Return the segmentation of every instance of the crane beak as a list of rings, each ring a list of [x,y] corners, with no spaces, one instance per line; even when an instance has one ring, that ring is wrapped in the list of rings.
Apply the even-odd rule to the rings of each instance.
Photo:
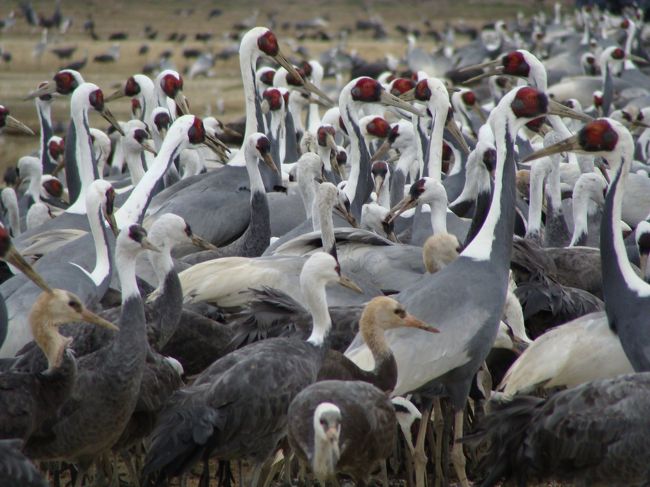
[[[512,336],[511,339],[513,346],[513,350],[512,350],[515,354],[519,356],[520,355],[528,348],[529,344],[527,342],[516,336]]]
[[[47,81],[44,85],[29,93],[24,99],[24,101],[30,100],[41,96],[55,93],[57,89],[56,83],[51,81]]]
[[[629,54],[629,59],[634,62],[638,64],[648,65],[649,63],[650,62],[646,59],[642,57],[632,54],[630,56]]]
[[[183,115],[191,114],[190,113],[190,111],[187,99],[182,92],[180,89],[174,98],[175,103],[178,107]]]
[[[424,112],[421,111],[399,98],[393,95],[385,90],[382,90],[380,94],[380,102],[386,105],[391,106],[404,110],[421,117],[425,116]]]
[[[330,155],[330,163],[334,172],[337,174],[343,179],[343,174],[341,173],[341,169],[338,163],[337,156],[336,158],[337,154],[335,153]]]
[[[459,72],[465,72],[470,70],[481,69],[485,69],[484,72],[467,80],[462,83],[466,85],[471,84],[487,77],[503,74],[503,67],[500,60],[495,60],[484,63],[476,65],[468,66],[459,70]]]
[[[574,119],[579,120],[585,122],[589,122],[593,120],[593,118],[583,113],[578,112],[556,101],[549,98],[548,101],[548,114],[553,115],[557,115],[561,117],[565,117]]]
[[[595,163],[595,165],[600,171],[608,185],[612,182],[611,181],[609,175],[607,171],[608,167],[608,164],[602,159],[601,159]]]
[[[217,247],[206,240],[196,235],[192,235],[191,240],[192,244],[195,246],[204,250],[217,250]]]
[[[384,177],[380,175],[379,175],[374,178],[374,190],[378,198],[384,183]]]
[[[145,237],[144,236],[141,242],[141,247],[146,250],[149,250],[155,252],[160,252],[160,249],[152,243]]]
[[[125,92],[124,91],[124,87],[122,87],[117,90],[104,99],[105,103],[120,99],[126,96]]]
[[[399,99],[406,102],[411,102],[415,100],[415,88],[412,88],[399,96]]]
[[[270,111],[270,105],[268,101],[269,100],[263,99],[260,105],[263,114],[267,115]]]
[[[84,308],[80,314],[83,320],[84,321],[108,329],[115,331],[119,331],[118,327],[112,323],[104,319],[88,310]]]
[[[13,128],[29,135],[35,135],[35,133],[26,125],[10,115],[6,116],[6,123],[7,127]]]
[[[436,328],[428,325],[422,321],[416,318],[412,315],[407,313],[405,317],[403,318],[402,323],[402,327],[408,327],[420,329],[432,333],[440,333],[440,331]]]
[[[120,135],[124,136],[125,134],[123,130],[120,126],[117,120],[107,107],[104,107],[101,111],[100,113],[102,117],[112,125],[120,134]]]
[[[141,143],[140,144],[143,150],[151,153],[155,156],[157,156],[157,152],[156,151],[148,142],[144,141]]]
[[[581,151],[581,147],[579,142],[578,135],[576,135],[533,153],[524,159],[523,162],[529,162],[544,157],[563,152]]]
[[[104,216],[109,225],[109,226],[115,237],[117,237],[119,233],[119,229],[117,225],[115,217],[114,212],[109,212],[111,213],[104,212]]]
[[[389,151],[391,147],[391,143],[387,140],[386,139],[373,155],[370,161],[371,164],[376,161],[382,159],[385,154]]]
[[[291,75],[297,79],[302,81],[304,88],[316,95],[326,102],[329,108],[330,107],[334,106],[334,102],[321,90],[313,84],[310,80],[301,78],[302,77],[291,63],[286,59],[282,53],[278,52],[276,56],[274,56],[275,61],[287,70]]]
[[[278,170],[273,158],[269,152],[264,152],[266,153],[262,154],[262,158],[266,165],[276,173],[278,172]]]
[[[481,121],[482,123],[486,123],[487,119],[486,115],[480,107],[477,101],[472,107],[472,109],[477,115]]]
[[[5,260],[20,270],[41,289],[46,292],[52,293],[52,288],[46,283],[41,275],[32,268],[32,267],[16,249],[13,245],[11,245],[6,255]]]
[[[331,150],[335,152],[337,152],[337,145],[335,140],[333,136],[329,133],[327,133],[326,138],[326,146]]]
[[[392,208],[387,216],[384,221],[387,223],[393,222],[399,215],[408,210],[417,206],[418,201],[414,198],[408,195]]]
[[[166,136],[167,132],[167,129],[163,127],[158,130],[159,134],[161,140],[164,140]]]
[[[216,154],[224,160],[227,160],[227,155],[230,151],[228,147],[222,142],[217,138],[209,134],[205,134],[205,139],[203,143],[207,146]]]
[[[465,140],[453,117],[449,117],[449,118],[446,124],[447,129],[460,145],[465,154],[470,154],[470,149]]]
[[[343,204],[337,203],[334,207],[346,220],[349,224],[356,228],[358,228],[358,224],[355,217],[351,214],[349,210]]]
[[[57,176],[65,167],[65,161],[63,157],[60,157],[55,168],[52,173],[53,176]]]
[[[222,130],[224,135],[227,136],[234,138],[239,138],[244,137],[239,132],[230,128],[226,125],[222,123]]]
[[[363,290],[355,283],[349,278],[345,276],[341,275],[339,278],[339,284],[354,291],[359,292],[357,293],[363,294]]]

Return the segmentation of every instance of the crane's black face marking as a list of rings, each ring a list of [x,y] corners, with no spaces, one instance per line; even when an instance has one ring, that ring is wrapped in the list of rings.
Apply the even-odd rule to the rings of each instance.
[[[583,150],[590,152],[596,152],[611,151],[615,149],[618,141],[618,134],[607,121],[602,119],[590,122],[582,128],[578,134],[578,141]]]
[[[535,118],[547,112],[548,108],[548,99],[546,95],[531,87],[524,87],[524,88],[519,89],[511,105],[512,112],[518,117],[525,118]]]
[[[269,104],[270,110],[274,111],[279,110],[282,106],[283,97],[281,92],[279,90],[272,88],[268,88],[263,93],[263,97]]]
[[[259,49],[264,53],[269,56],[274,57],[279,53],[279,47],[277,39],[274,33],[270,29],[267,32],[258,38],[257,44]]]
[[[198,117],[194,117],[194,121],[192,125],[188,131],[188,136],[190,143],[195,144],[200,144],[204,142],[205,138],[205,129],[202,120]]]
[[[385,161],[377,161],[372,164],[371,172],[374,177],[381,176],[385,179],[386,176],[389,170],[388,165]]]
[[[398,96],[409,91],[415,87],[415,82],[408,78],[398,78],[393,81],[391,88],[391,92],[394,96]]]
[[[317,138],[318,144],[322,147],[327,147],[327,135],[335,136],[335,131],[334,127],[330,126],[320,126],[317,131]]]
[[[256,143],[256,148],[259,152],[259,153],[263,155],[269,153],[271,148],[271,145],[269,139],[264,136],[260,136],[262,137],[259,137]]]
[[[461,94],[461,97],[464,103],[468,106],[474,106],[477,100],[476,101],[476,96],[473,91],[468,91]]]
[[[193,236],[192,235],[192,231],[191,228],[189,224],[186,224],[185,229],[184,228],[185,234],[189,237]]]
[[[638,240],[638,245],[640,254],[646,255],[650,254],[650,233],[643,233]]]
[[[302,80],[295,77],[293,73],[288,72],[286,76],[286,80],[289,85],[294,86],[302,86],[303,84]],[[300,68],[295,69],[303,80],[305,78],[305,74],[303,70]]]
[[[108,215],[112,214],[114,210],[115,191],[112,187],[106,190],[105,196],[106,204],[105,202],[106,212]]]
[[[142,243],[142,241],[147,235],[147,231],[141,226],[136,224],[129,227],[129,238],[135,242]]]
[[[337,151],[336,159],[339,166],[344,165],[347,163],[347,154],[343,151],[339,151],[338,153]]]
[[[168,97],[173,99],[177,96],[178,92],[182,90],[183,86],[183,81],[179,74],[178,78],[172,74],[167,74],[160,80],[160,84],[163,91]]]
[[[546,121],[546,117],[539,117],[533,120],[532,120],[526,124],[526,127],[535,132],[538,133],[545,122]]]
[[[135,96],[140,93],[141,89],[139,84],[137,82],[133,77],[129,77],[126,82],[124,92],[126,96],[131,97]]]
[[[72,93],[78,86],[78,82],[72,74],[68,72],[59,72],[54,76],[54,80],[56,84],[58,93],[64,95],[68,95]]]
[[[595,62],[596,61],[594,56],[588,56],[586,57],[586,61],[589,65],[593,65]]]
[[[339,116],[339,126],[342,131],[347,135],[348,135],[348,132],[346,128],[343,120],[341,116]]]
[[[616,60],[620,60],[624,59],[625,55],[624,51],[620,48],[617,48],[612,52],[611,57]]]
[[[160,131],[164,129],[168,129],[171,121],[169,116],[166,112],[162,112],[157,114],[154,118],[154,122],[159,132]]]
[[[56,179],[49,179],[42,184],[47,193],[51,195],[56,198],[60,198],[63,193],[63,187],[60,181]]]
[[[502,63],[504,70],[504,74],[527,78],[530,71],[530,67],[526,61],[524,55],[518,51],[514,51],[507,54],[502,57]]]
[[[89,94],[89,102],[96,110],[101,112],[104,108],[104,100],[102,91],[98,89],[99,90],[95,90]]]
[[[273,70],[269,69],[261,74],[260,77],[260,81],[266,85],[269,86],[273,86],[274,77],[276,72],[277,71]]]
[[[398,136],[399,136],[399,126],[395,125],[391,130],[388,136],[388,143],[393,144]]]
[[[48,101],[52,100],[52,95],[50,94],[46,94],[39,96],[40,97],[38,98],[44,101]],[[40,89],[44,87],[49,83],[46,82],[43,82],[38,84],[38,89]]]
[[[4,227],[0,227],[0,256],[4,258],[9,251],[12,246],[11,238],[8,230]]]
[[[450,162],[453,156],[454,155],[450,145],[444,141],[443,140],[442,155],[442,161],[445,162]]]
[[[0,127],[4,127],[6,123],[6,119],[7,117],[10,113],[8,109],[3,106],[0,105]]]
[[[503,89],[504,88],[508,85],[508,80],[507,78],[503,76],[500,76],[496,78],[496,83],[498,87]]]
[[[149,135],[145,130],[141,129],[136,129],[133,136],[136,141],[141,144],[150,137],[149,136]]]
[[[371,78],[364,77],[359,80],[351,90],[351,95],[354,101],[369,102],[378,102],[380,99],[380,95],[383,88],[381,86],[377,81]]]
[[[423,79],[417,83],[415,89],[415,93],[414,95],[416,100],[423,101],[427,101],[431,98],[431,94],[432,94],[426,79]]]
[[[375,117],[366,125],[366,129],[368,133],[375,136],[380,138],[384,138],[388,136],[390,132],[391,128],[387,121],[381,117]]]
[[[401,318],[403,319],[405,318],[407,314],[404,308],[399,307],[394,310],[394,314],[395,314]]]
[[[414,200],[417,199],[424,193],[425,189],[426,179],[422,178],[417,181],[413,183],[409,191],[409,194]]]
[[[496,167],[497,154],[495,149],[489,149],[484,152],[482,160],[484,164],[488,170],[490,172],[494,171]]]
[[[308,61],[303,61],[300,65],[300,70],[304,75],[308,77],[312,75],[313,69],[311,65]]]

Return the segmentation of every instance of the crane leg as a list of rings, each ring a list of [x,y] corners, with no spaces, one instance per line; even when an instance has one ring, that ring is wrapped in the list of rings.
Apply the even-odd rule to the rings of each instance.
[[[464,455],[462,443],[460,441],[463,435],[464,411],[455,411],[454,422],[454,441],[451,456],[453,465],[460,484],[463,487],[469,487],[469,482],[465,472],[466,464],[466,460]]]
[[[122,460],[126,467],[130,481],[133,487],[140,487],[139,479],[134,466],[134,462],[132,460],[128,450],[123,450],[119,452]]]
[[[386,459],[380,462],[381,466],[381,476],[382,486],[385,487],[389,487],[389,483],[387,467],[387,461]]]
[[[416,478],[416,487],[425,487],[426,483],[426,471],[427,459],[424,448],[427,429],[431,412],[431,408],[427,407],[423,413],[420,423],[414,454],[414,463]]]
[[[285,458],[283,477],[283,485],[290,487],[292,479],[292,464],[294,456],[293,452],[290,450]]]
[[[433,401],[434,426],[435,430],[435,471],[436,475],[435,482],[435,487],[441,487],[444,477],[442,461],[443,443],[445,441],[444,436],[444,420],[442,408],[440,402],[440,398],[436,397]]]

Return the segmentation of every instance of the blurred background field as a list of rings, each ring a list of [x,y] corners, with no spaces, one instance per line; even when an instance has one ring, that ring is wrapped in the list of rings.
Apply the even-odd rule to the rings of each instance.
[[[27,24],[19,0],[0,1],[0,19],[8,18],[15,11],[15,25],[0,30],[0,52],[10,54],[11,61],[0,61],[0,103],[8,107],[11,113],[37,131],[38,123],[33,102],[22,100],[41,81],[50,79],[57,69],[73,61],[89,59],[81,71],[86,81],[97,83],[107,95],[129,76],[143,71],[143,67],[157,60],[164,51],[171,51],[170,61],[182,74],[195,60],[182,57],[183,50],[194,49],[217,54],[225,49],[236,50],[238,32],[237,24],[263,25],[272,27],[280,39],[283,51],[297,61],[303,57],[291,49],[303,45],[310,59],[337,45],[341,30],[347,31],[347,49],[370,61],[383,59],[387,53],[399,59],[404,57],[407,45],[404,29],[419,31],[418,46],[431,50],[437,46],[436,34],[442,34],[448,24],[463,28],[479,27],[489,20],[514,18],[519,11],[525,15],[544,10],[550,13],[555,2],[534,0],[506,0],[496,1],[474,0],[397,1],[311,0],[280,0],[272,2],[257,2],[246,0],[236,2],[167,0],[61,1],[61,14],[72,21],[64,35],[56,27],[48,30],[48,42],[40,56],[36,55],[43,28]],[[228,59],[217,59],[209,77],[185,78],[184,90],[194,113],[200,116],[215,115],[228,122],[243,115],[243,100],[237,53]],[[38,147],[37,138],[0,135],[0,170]],[[296,22],[323,19],[323,30],[331,40],[296,39],[305,32],[296,29]],[[370,20],[383,23],[386,37],[375,39],[374,30],[357,30],[357,22]],[[54,123],[66,121],[69,116],[68,99],[53,104]],[[53,14],[56,4],[50,1],[32,1],[33,11],[47,18]],[[95,56],[108,52],[114,44],[119,45],[120,55],[115,62],[103,64],[92,61]],[[129,102],[123,99],[109,106],[119,119],[128,119]],[[50,49],[73,46],[77,48],[70,58],[61,60]],[[92,39],[84,25],[91,18],[97,40]],[[211,37],[206,43],[195,39],[196,33],[209,33]],[[91,121],[98,127],[104,127],[105,121],[93,113]],[[127,39],[109,40],[110,35],[125,33]],[[145,28],[148,24],[150,32],[158,32],[154,39],[146,37]],[[186,37],[182,42],[169,40],[173,35]],[[138,54],[143,45],[149,46],[147,54]],[[456,35],[457,42],[463,42],[463,35]],[[573,3],[564,0],[565,7]]]

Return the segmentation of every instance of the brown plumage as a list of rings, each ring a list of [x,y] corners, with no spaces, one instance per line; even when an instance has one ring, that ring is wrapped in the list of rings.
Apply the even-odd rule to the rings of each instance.
[[[35,341],[48,359],[48,369],[39,373],[31,373],[8,371],[0,375],[0,438],[18,438],[25,439],[47,419],[54,416],[59,408],[69,396],[76,377],[77,368],[74,357],[67,349],[72,339],[60,335],[57,328],[64,323],[84,321],[106,327],[116,329],[114,325],[87,310],[76,295],[64,290],[57,289],[41,294],[32,307],[29,318],[29,322]]]
[[[375,361],[375,368],[370,371],[363,370],[340,352],[329,350],[318,376],[318,381],[329,380],[360,381],[367,382],[386,392],[391,392],[397,382],[397,365],[393,355],[384,338],[384,331],[389,329],[403,327],[411,327],[423,329],[432,332],[439,331],[422,322],[406,312],[403,305],[392,298],[381,296],[372,299],[366,306],[361,316],[359,328],[362,339],[368,346]]]

